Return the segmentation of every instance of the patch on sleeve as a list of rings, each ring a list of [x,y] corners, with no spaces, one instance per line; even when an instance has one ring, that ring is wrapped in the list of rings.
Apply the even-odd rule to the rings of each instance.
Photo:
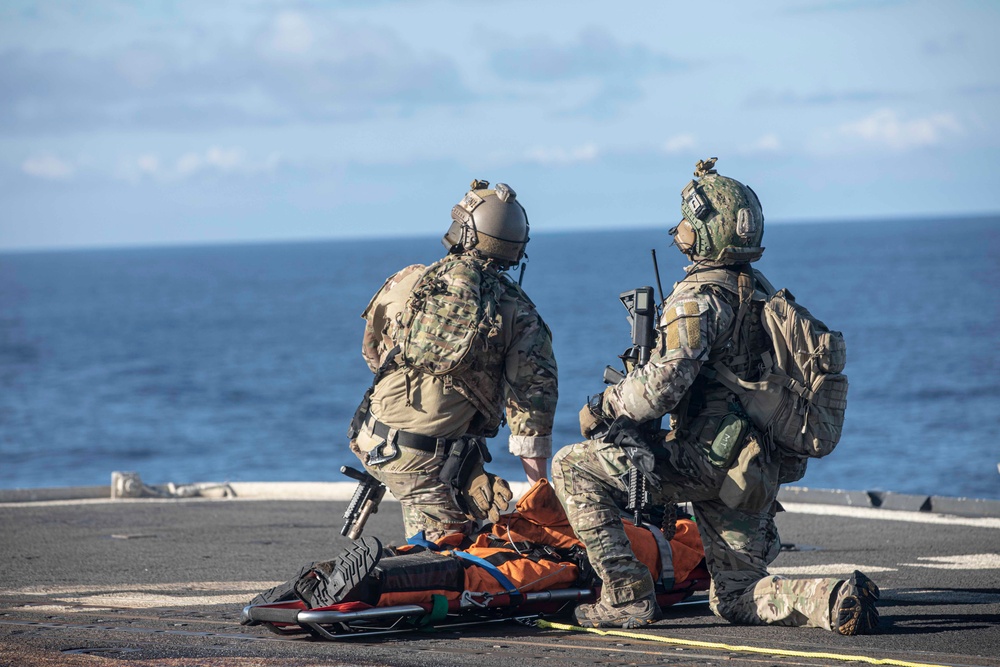
[[[666,331],[666,349],[671,350],[678,349],[680,346],[680,342],[678,330],[679,328],[678,321],[676,320],[668,324]]]
[[[683,348],[696,349],[702,346],[701,325],[701,313],[707,309],[697,300],[687,300],[673,304],[672,313],[667,312],[666,316],[671,318],[666,327],[666,350],[675,350]]]
[[[687,347],[696,348],[701,346],[701,338],[700,333],[701,329],[700,324],[700,309],[698,303],[689,301],[684,303],[685,316],[684,320],[686,327],[686,332],[688,343]]]

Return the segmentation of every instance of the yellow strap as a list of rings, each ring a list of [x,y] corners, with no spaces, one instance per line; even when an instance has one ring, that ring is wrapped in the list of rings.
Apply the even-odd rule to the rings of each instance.
[[[539,619],[535,622],[538,627],[559,630],[588,632],[604,636],[622,637],[702,648],[744,652],[760,654],[847,661],[857,661],[875,665],[891,665],[899,667],[946,667],[946,666],[889,659],[881,659],[864,656],[821,652],[815,652],[767,648],[679,639],[656,635],[616,630],[604,630],[551,622]]]

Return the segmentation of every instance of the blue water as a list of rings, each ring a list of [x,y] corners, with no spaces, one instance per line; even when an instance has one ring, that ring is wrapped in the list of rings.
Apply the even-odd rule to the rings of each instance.
[[[345,426],[371,376],[359,354],[363,307],[388,274],[408,263],[433,261],[443,252],[437,237],[397,240],[0,254],[0,488],[107,484],[112,470],[136,470],[148,482],[339,480],[339,465],[356,462],[346,449]],[[844,332],[848,344],[849,406],[843,440],[832,456],[812,463],[803,484],[819,487],[1000,498],[1000,355],[999,351],[1000,218],[957,221],[929,220],[768,226],[761,268],[777,286],[787,286],[813,313]],[[586,395],[601,390],[600,373],[628,345],[629,333],[617,293],[654,282],[649,249],[657,247],[665,287],[680,276],[683,261],[662,229],[535,235],[524,285],[553,330],[562,386],[554,440],[560,445],[578,441],[577,412]],[[517,480],[524,477],[501,437],[493,446],[495,470]]]

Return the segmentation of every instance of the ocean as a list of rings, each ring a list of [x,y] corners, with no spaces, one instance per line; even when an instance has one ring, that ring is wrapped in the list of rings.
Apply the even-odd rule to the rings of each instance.
[[[434,262],[444,250],[437,236],[406,239],[35,252],[0,254],[0,489],[109,484],[112,470],[137,471],[148,484],[220,481],[346,481],[338,467],[358,463],[347,449],[346,426],[371,376],[360,355],[361,312],[387,276],[407,264]],[[850,388],[847,419],[841,443],[831,456],[811,462],[802,486],[1000,499],[1000,298],[1000,217],[957,220],[936,219],[768,225],[760,270],[847,339]],[[649,250],[656,248],[664,285],[668,290],[685,263],[662,228],[545,234],[537,222],[523,285],[552,329],[560,376],[560,396],[554,438],[557,447],[579,441],[577,413],[587,395],[602,391],[601,373],[629,345],[629,329],[617,294],[633,287],[656,284]],[[493,470],[513,480],[524,479],[519,462],[507,453],[503,433],[492,441]]]

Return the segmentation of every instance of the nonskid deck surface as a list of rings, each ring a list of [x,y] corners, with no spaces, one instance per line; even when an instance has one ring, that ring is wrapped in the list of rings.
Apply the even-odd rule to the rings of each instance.
[[[0,514],[0,665],[332,665],[336,664],[473,665],[580,664],[794,664],[821,665],[841,663],[834,658],[780,655],[778,651],[831,653],[924,664],[1000,665],[1000,520],[815,505],[793,505],[777,519],[784,543],[794,546],[781,553],[772,570],[792,576],[847,576],[854,568],[867,572],[882,588],[882,633],[872,636],[842,637],[817,629],[732,626],[712,616],[705,603],[672,608],[665,619],[640,633],[710,645],[670,644],[501,623],[328,642],[274,635],[263,628],[239,626],[240,611],[255,594],[292,576],[304,563],[332,558],[346,542],[338,533],[344,502],[204,500],[138,501],[4,505]],[[387,503],[365,530],[389,543],[403,540],[397,506]],[[738,645],[775,650],[771,656],[740,651]]]

